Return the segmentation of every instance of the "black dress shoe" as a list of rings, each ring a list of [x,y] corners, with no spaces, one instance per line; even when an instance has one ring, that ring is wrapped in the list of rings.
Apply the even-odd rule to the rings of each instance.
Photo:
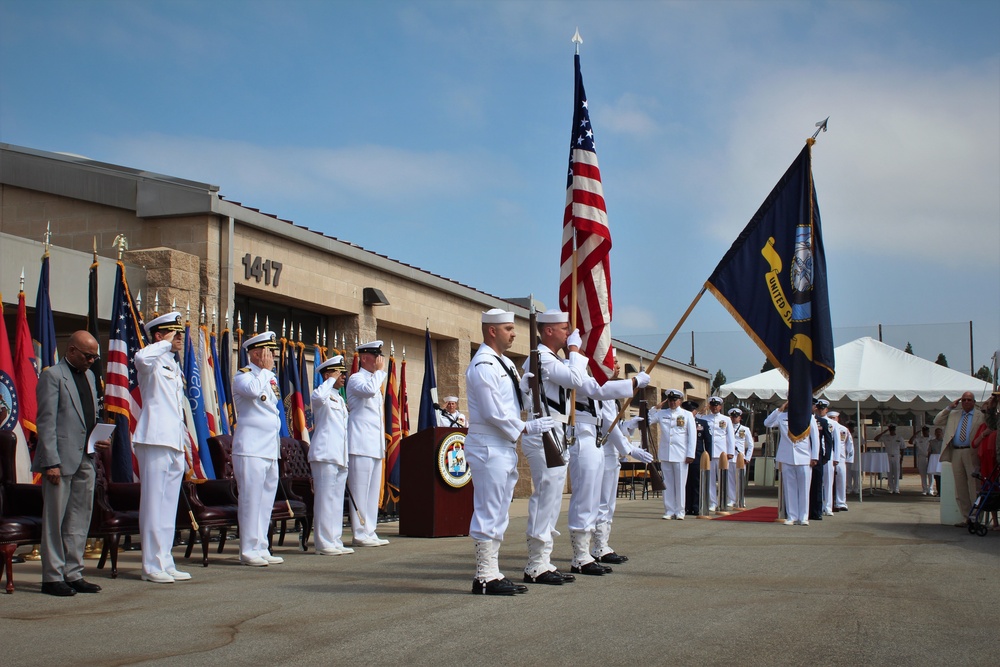
[[[84,578],[72,581],[67,581],[66,584],[76,592],[81,593],[97,593],[102,590],[100,586],[86,581]]]
[[[476,579],[473,581],[472,594],[489,595],[500,595],[511,596],[517,593],[513,583],[506,579],[496,579],[484,583]]]
[[[41,592],[49,595],[65,597],[75,595],[77,592],[63,581],[58,581],[56,582],[43,582],[41,586]]]
[[[811,515],[807,518],[811,521],[819,521],[823,520],[823,518],[820,514],[815,516]]]
[[[605,554],[596,560],[601,563],[620,564],[624,563],[629,560],[627,556],[620,555],[616,553],[612,552],[613,553]]]
[[[522,594],[527,593],[528,587],[514,582],[505,577],[501,581],[505,582],[514,588],[515,594]]]
[[[557,572],[553,571],[547,571],[533,577],[525,573],[522,580],[527,583],[534,583],[552,585],[561,585],[565,582],[563,576]]]
[[[573,574],[564,573],[557,570],[553,572],[561,577],[562,577],[564,583],[571,583],[575,582],[576,578]]]
[[[585,564],[581,567],[572,566],[570,571],[576,574],[580,574],[596,576],[601,576],[612,571],[610,567],[606,567],[595,562]]]

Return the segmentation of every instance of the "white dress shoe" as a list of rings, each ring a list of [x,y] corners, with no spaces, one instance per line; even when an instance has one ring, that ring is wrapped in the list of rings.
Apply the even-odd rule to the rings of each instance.
[[[794,525],[797,523],[796,522],[790,519],[786,519],[784,522],[784,525],[789,526]]]
[[[673,517],[677,520],[684,520],[685,516],[684,514],[678,514]]]
[[[379,544],[381,546],[387,545],[391,542],[388,540],[381,538],[380,539],[377,535],[373,537]]]
[[[341,552],[341,553],[345,555],[354,553],[354,549],[351,548],[346,546],[340,546],[339,548]]]
[[[192,577],[190,573],[182,571],[175,569],[170,569],[165,572],[169,575],[176,581],[186,581],[191,579]]]
[[[274,556],[268,553],[264,553],[261,557],[265,560],[267,564],[272,565],[284,563],[284,559],[282,557]]]
[[[798,524],[804,526],[808,526],[809,524],[809,520],[803,520]]]
[[[336,547],[330,547],[315,550],[317,555],[332,556],[341,555],[345,552],[341,549]]]
[[[370,538],[368,539],[356,539],[352,540],[352,546],[357,547],[377,547],[382,546],[382,542],[379,540]]]
[[[243,565],[255,567],[265,567],[269,564],[268,561],[261,557],[245,558],[241,558],[241,562]]]
[[[668,520],[673,518],[673,516],[669,514],[665,514],[660,517],[664,520]]]
[[[155,583],[174,583],[175,579],[170,574],[160,571],[162,572],[144,573],[140,574],[143,581],[147,581]]]

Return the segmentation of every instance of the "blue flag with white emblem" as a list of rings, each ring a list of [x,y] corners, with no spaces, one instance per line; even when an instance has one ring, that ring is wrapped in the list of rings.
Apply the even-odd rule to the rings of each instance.
[[[834,354],[825,257],[821,233],[819,209],[811,171],[811,147],[814,142],[810,139],[711,275],[705,285],[731,313],[771,361],[789,379],[789,434],[794,442],[808,437],[813,395],[834,379]]]

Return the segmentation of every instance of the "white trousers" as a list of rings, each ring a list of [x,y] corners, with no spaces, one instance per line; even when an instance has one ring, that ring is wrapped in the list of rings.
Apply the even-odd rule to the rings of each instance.
[[[593,433],[578,427],[575,444],[569,448],[570,457],[568,466],[572,489],[572,493],[569,504],[568,527],[571,531],[593,531],[596,527],[604,466],[604,452],[596,447],[596,438]]]
[[[500,438],[483,434],[469,433],[466,438],[464,447],[466,459],[472,476],[474,509],[470,527],[470,537],[475,541],[502,541],[509,522],[509,510],[517,477],[517,453],[512,444]]]
[[[666,515],[683,517],[685,513],[686,487],[689,463],[683,462],[671,462],[661,461],[661,468],[666,488],[663,492],[663,501]]]
[[[597,524],[612,522],[617,502],[617,492],[621,465],[616,451],[612,445],[606,444],[607,451],[604,456],[604,465],[601,483],[601,488]]]
[[[931,491],[933,484],[933,476],[928,474],[927,471],[929,460],[928,456],[917,455],[916,460],[916,466],[921,480],[922,492],[926,494]]]
[[[888,489],[890,493],[897,493],[899,490],[899,483],[901,458],[889,456]]]
[[[238,517],[241,558],[245,560],[263,557],[268,551],[268,532],[278,484],[278,459],[267,459],[251,456],[233,455],[233,467],[238,489]]]
[[[382,459],[356,455],[349,455],[349,469],[347,485],[355,502],[349,504],[349,512],[354,540],[377,539],[376,532],[378,516],[378,506],[382,483]],[[361,517],[365,525],[361,525]]]
[[[790,520],[800,522],[808,519],[809,495],[812,477],[812,471],[810,465],[793,465],[782,462],[781,469],[786,516]]]
[[[317,550],[343,547],[343,517],[345,490],[348,476],[348,468],[340,466],[332,462],[310,461],[313,480],[314,501],[313,512],[313,522],[315,545]]]
[[[737,496],[739,480],[739,472],[736,465],[736,458],[734,457],[729,461],[728,470],[728,481],[727,483],[728,503],[735,506],[737,502]]]
[[[834,497],[834,479],[835,465],[831,459],[825,465],[823,480],[822,512],[827,513],[832,513]]]
[[[567,466],[547,467],[541,437],[522,436],[521,449],[529,464],[533,487],[528,506],[528,517],[526,533],[529,542],[528,561],[524,571],[532,576],[557,569],[551,564],[550,557],[554,544],[554,539],[559,533],[556,529],[560,511],[567,472]]]
[[[177,569],[171,552],[176,528],[177,510],[180,488],[186,464],[183,451],[160,445],[134,443],[134,450],[138,461],[141,486],[139,517],[143,573],[148,575]]]
[[[844,461],[840,461],[833,464],[834,492],[834,501],[833,506],[836,508],[845,508],[847,505],[846,500],[847,476],[846,465]]]
[[[709,503],[710,509],[719,507],[718,506],[719,467],[719,458],[715,457],[711,459],[709,490]]]

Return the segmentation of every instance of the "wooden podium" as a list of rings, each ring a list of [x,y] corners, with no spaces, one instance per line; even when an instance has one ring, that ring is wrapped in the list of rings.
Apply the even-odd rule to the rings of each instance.
[[[470,479],[461,486],[465,476],[457,473],[467,469],[464,463],[464,439],[467,429],[455,428],[427,428],[404,439],[400,442],[400,488],[405,497],[399,505],[399,534],[403,536],[422,537],[468,536],[473,510],[473,487]],[[447,483],[443,475],[449,475]]]

